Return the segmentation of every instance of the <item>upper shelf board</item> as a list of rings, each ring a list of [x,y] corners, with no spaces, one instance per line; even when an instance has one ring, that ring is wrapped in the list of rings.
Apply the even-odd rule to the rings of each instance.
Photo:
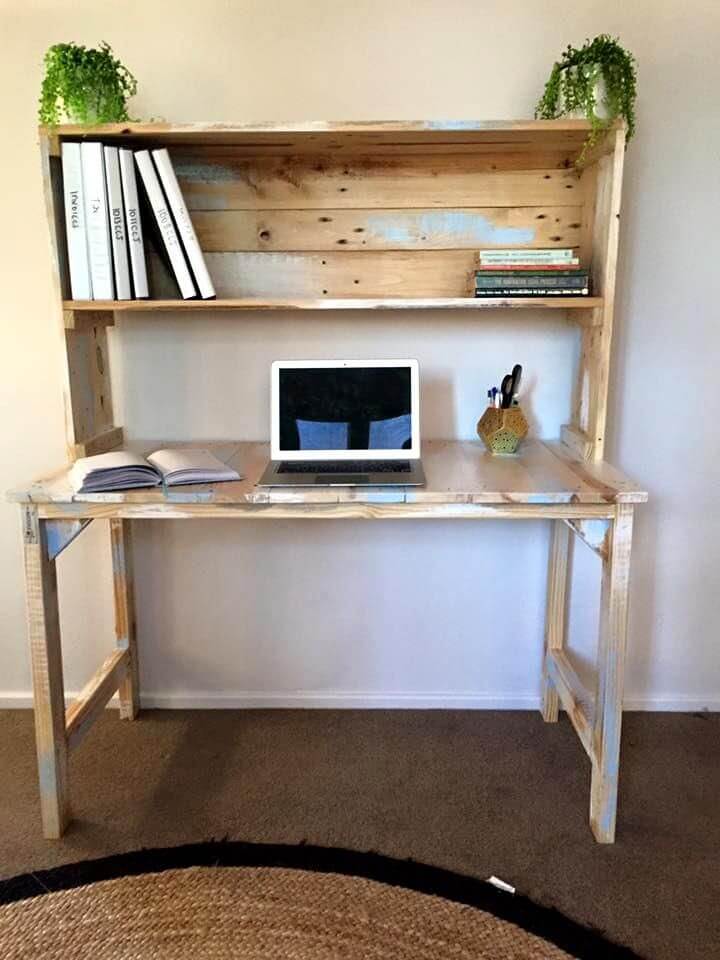
[[[93,126],[67,125],[40,129],[43,136],[65,139],[102,139],[109,142],[116,140],[135,145],[232,146],[248,151],[294,154],[304,152],[374,153],[379,152],[488,151],[533,152],[541,149],[578,153],[591,128],[588,121],[563,119],[500,121],[453,120],[340,122],[322,121],[235,124],[231,123],[117,123]]]

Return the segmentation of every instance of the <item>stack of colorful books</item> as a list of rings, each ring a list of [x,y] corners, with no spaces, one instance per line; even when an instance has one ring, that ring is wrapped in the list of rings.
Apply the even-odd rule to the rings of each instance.
[[[580,262],[574,250],[570,248],[544,249],[516,249],[480,250],[478,266],[475,273],[474,293],[476,297],[495,298],[569,296],[588,296],[590,288],[589,271],[579,266]]]

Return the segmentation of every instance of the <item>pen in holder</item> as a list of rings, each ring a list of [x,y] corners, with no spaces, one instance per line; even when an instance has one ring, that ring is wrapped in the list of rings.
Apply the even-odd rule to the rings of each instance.
[[[521,441],[528,435],[528,424],[520,406],[515,405],[505,408],[497,408],[493,406],[488,406],[477,424],[477,432],[487,448],[493,454],[498,455],[515,453]]]

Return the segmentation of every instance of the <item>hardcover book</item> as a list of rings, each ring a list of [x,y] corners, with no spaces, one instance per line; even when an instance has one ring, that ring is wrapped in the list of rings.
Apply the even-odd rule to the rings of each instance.
[[[71,290],[71,295],[74,300],[92,300],[92,288],[88,252],[82,176],[82,163],[79,143],[63,142],[62,148],[63,195]]]
[[[97,142],[82,142],[81,146],[82,174],[88,247],[88,252],[92,289],[94,300],[114,300],[115,296],[108,210],[105,167],[102,143]]]

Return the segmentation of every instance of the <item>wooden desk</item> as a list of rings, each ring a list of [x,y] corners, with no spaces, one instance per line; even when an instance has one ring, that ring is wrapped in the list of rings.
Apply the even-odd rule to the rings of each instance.
[[[598,842],[613,842],[615,829],[630,558],[634,504],[646,501],[647,494],[605,462],[581,462],[561,443],[527,441],[518,457],[491,457],[478,442],[435,441],[422,445],[427,482],[423,488],[313,488],[261,489],[254,486],[269,456],[268,445],[251,443],[212,445],[218,455],[246,475],[240,482],[76,496],[69,484],[67,470],[10,495],[22,508],[29,633],[31,647],[40,792],[44,834],[50,839],[61,836],[69,820],[68,757],[118,690],[121,718],[134,719],[139,707],[138,659],[133,598],[130,520],[210,518],[261,519],[544,519],[552,521],[542,691],[542,715],[547,722],[557,721],[560,702],[566,710],[592,765],[590,825]],[[114,581],[116,648],[71,705],[65,710],[55,560],[92,520],[107,520],[110,524]],[[568,552],[571,531],[602,558],[603,569],[597,680],[593,693],[584,687],[564,651]]]

